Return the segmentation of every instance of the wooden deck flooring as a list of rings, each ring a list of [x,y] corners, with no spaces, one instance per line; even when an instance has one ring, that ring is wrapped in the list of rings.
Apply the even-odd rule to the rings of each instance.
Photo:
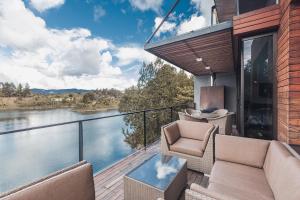
[[[145,150],[141,150],[125,158],[112,166],[101,172],[94,177],[96,196],[96,200],[120,200],[124,199],[123,180],[123,176],[132,169],[139,164],[153,155],[159,152],[159,143],[156,143]],[[192,171],[188,171],[188,186],[192,183],[197,183],[203,185],[207,184],[208,178],[204,176],[200,173]]]

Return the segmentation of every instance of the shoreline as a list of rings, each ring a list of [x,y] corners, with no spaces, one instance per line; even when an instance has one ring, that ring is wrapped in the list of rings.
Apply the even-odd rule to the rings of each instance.
[[[118,106],[112,107],[103,108],[89,109],[76,108],[71,106],[61,106],[59,107],[14,107],[6,108],[0,107],[0,112],[18,111],[43,111],[47,110],[64,109],[69,109],[73,112],[75,112],[83,114],[95,113],[100,112],[104,112],[114,110],[118,110],[119,108]]]

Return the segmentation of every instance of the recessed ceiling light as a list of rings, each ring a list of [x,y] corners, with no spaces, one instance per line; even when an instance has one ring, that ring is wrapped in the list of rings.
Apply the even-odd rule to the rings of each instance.
[[[205,67],[206,70],[210,70],[210,67],[208,66]]]
[[[202,62],[203,59],[201,58],[196,58],[197,63],[198,62]]]

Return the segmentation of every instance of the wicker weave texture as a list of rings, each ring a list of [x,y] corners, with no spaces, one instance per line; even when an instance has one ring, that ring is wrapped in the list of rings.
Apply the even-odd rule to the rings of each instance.
[[[185,200],[218,200],[214,198],[213,198],[197,192],[187,189],[185,192]]]
[[[218,125],[219,127],[219,134],[228,135],[232,135],[232,119],[233,113],[230,113],[228,114],[223,117],[212,119],[208,119],[208,123],[215,124],[213,125]]]

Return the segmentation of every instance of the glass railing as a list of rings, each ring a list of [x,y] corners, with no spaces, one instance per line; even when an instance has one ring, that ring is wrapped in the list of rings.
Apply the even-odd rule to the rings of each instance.
[[[35,120],[41,122],[41,116],[34,111],[25,114],[28,115],[34,115],[33,119],[26,121],[23,113],[24,118],[20,119],[25,125],[21,126],[18,122],[13,126],[1,123],[1,117],[9,115],[0,113],[0,156],[1,160],[0,171],[0,193],[10,190],[13,188],[26,184],[49,174],[78,162],[82,160],[86,160],[93,164],[94,174],[108,167],[119,160],[131,154],[140,149],[145,149],[160,138],[160,127],[177,119],[177,111],[188,107],[185,105],[176,106],[123,113],[115,110],[110,112],[108,116],[98,115],[88,115],[83,119],[60,123],[53,123],[51,124],[26,128],[26,124],[32,125],[40,123],[29,122]],[[46,120],[56,122],[67,116],[74,120],[72,114],[66,113],[69,111],[53,110],[50,116],[57,116]],[[10,117],[5,117],[11,119],[15,118],[17,114],[15,113]],[[17,126],[17,130],[12,128]],[[54,115],[53,112],[59,112]]]

